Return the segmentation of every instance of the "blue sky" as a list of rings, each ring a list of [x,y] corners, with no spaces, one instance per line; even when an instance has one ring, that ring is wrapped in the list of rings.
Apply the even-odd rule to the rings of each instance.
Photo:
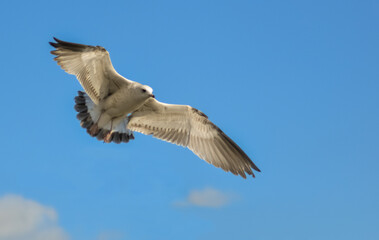
[[[0,75],[3,85],[0,100],[3,113],[0,122],[2,133],[0,140],[0,222],[0,240],[42,239],[46,235],[52,240],[217,239],[292,239],[379,239],[379,205],[379,71],[379,26],[379,1],[237,1],[108,1],[103,3],[90,1],[1,1],[0,6],[1,48]],[[113,64],[117,71],[128,78],[151,86],[158,100],[169,103],[188,104],[201,110],[243,148],[262,171],[255,179],[243,179],[209,165],[186,149],[139,134],[128,144],[105,144],[89,136],[80,126],[75,114],[73,98],[81,87],[74,77],[61,70],[53,60],[48,43],[54,36],[67,41],[104,46],[110,53]],[[4,225],[12,216],[30,220],[29,225],[18,226],[19,220]]]

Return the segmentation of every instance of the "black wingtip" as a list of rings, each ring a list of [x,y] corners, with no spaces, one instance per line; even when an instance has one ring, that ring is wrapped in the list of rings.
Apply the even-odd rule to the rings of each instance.
[[[50,45],[56,48],[58,47],[58,44],[53,42],[49,42]]]
[[[56,48],[60,48],[66,50],[68,50],[76,52],[81,52],[86,50],[84,49],[91,48],[96,48],[96,47],[89,45],[80,44],[71,42],[67,42],[59,39],[55,37],[52,38],[57,42],[49,42],[50,45]]]
[[[58,39],[54,37],[52,38],[57,42],[49,42],[50,45],[56,48],[57,46],[58,48],[59,39]]]
[[[262,171],[253,163],[252,162],[252,167],[255,171],[260,172]]]

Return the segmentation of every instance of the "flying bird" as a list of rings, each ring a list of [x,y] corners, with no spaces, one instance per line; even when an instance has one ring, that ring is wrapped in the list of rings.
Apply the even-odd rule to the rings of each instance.
[[[188,105],[180,105],[168,104],[157,101],[151,87],[129,80],[117,73],[112,65],[108,51],[100,46],[93,46],[67,42],[54,38],[55,42],[49,42],[56,49],[50,52],[57,57],[53,58],[64,71],[77,77],[85,92],[79,91],[75,99],[75,109],[78,113],[77,117],[80,121],[81,126],[92,136],[107,143],[113,142],[117,143],[126,142],[134,138],[133,131],[139,132],[169,142],[188,148],[199,157],[209,163],[226,171],[246,178],[246,174],[254,176],[253,170],[260,172],[258,168],[236,143],[228,137],[225,133],[209,120],[204,113]]]

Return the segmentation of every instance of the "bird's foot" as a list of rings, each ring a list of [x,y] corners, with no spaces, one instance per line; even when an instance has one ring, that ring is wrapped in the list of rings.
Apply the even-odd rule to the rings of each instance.
[[[112,140],[112,136],[113,132],[111,131],[107,132],[109,133],[104,137],[104,142],[106,143],[110,143]]]

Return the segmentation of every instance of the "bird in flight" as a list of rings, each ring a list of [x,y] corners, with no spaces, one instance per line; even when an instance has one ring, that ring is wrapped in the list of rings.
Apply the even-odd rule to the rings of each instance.
[[[79,91],[75,99],[75,109],[78,113],[77,117],[80,121],[81,126],[92,136],[107,143],[113,142],[117,143],[126,142],[134,138],[133,131],[139,132],[169,142],[188,148],[199,157],[209,163],[226,171],[246,178],[246,174],[255,177],[253,170],[260,172],[258,168],[236,143],[228,137],[225,133],[209,120],[205,114],[191,106],[168,104],[157,101],[151,87],[129,80],[117,73],[112,65],[108,51],[100,46],[93,46],[67,42],[54,38],[55,42],[49,42],[56,49],[50,52],[57,57],[53,58],[67,73],[75,75],[86,92]]]

